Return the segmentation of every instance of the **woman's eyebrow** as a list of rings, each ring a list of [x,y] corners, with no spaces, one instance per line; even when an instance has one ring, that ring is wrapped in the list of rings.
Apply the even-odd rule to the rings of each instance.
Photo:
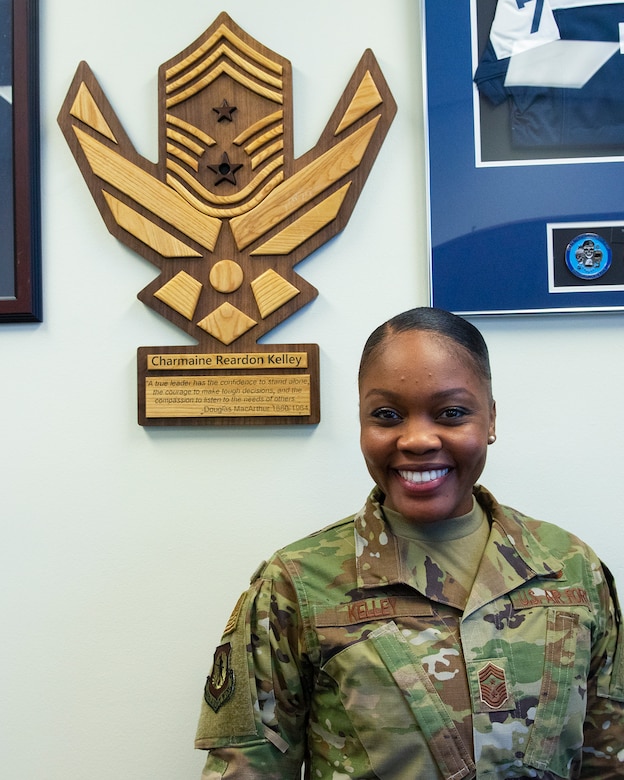
[[[434,392],[431,397],[437,400],[445,400],[449,398],[455,398],[459,396],[467,398],[474,399],[475,397],[474,393],[463,386],[450,388]],[[382,396],[386,398],[393,399],[397,398],[399,399],[404,397],[404,393],[395,391],[387,388],[372,388],[364,394],[365,398],[376,395]]]

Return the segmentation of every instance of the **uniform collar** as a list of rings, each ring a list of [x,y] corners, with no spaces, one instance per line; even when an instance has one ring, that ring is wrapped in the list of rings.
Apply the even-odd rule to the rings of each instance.
[[[513,509],[500,505],[484,487],[476,486],[474,492],[476,498],[488,515],[491,527],[489,538],[465,614],[527,582],[537,576],[557,579],[561,577],[562,563],[531,534],[525,523],[528,518]],[[364,507],[354,518],[354,526],[358,587],[365,588],[404,584],[422,591],[422,586],[405,575],[401,562],[399,541],[392,533],[384,518],[382,507],[384,495],[377,486],[370,494]],[[446,603],[443,584],[439,594],[428,594],[428,598]]]

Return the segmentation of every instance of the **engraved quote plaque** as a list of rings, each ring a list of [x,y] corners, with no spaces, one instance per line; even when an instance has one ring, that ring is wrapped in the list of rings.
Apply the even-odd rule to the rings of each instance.
[[[298,159],[294,159],[291,63],[257,42],[222,12],[210,28],[181,53],[160,67],[158,76],[159,160],[156,164],[139,155],[86,62],[80,63],[59,115],[59,123],[109,231],[161,271],[137,297],[191,336],[198,345],[173,347],[142,347],[138,349],[138,420],[141,425],[314,424],[320,420],[318,344],[259,344],[259,339],[318,295],[317,290],[294,271],[295,266],[345,227],[396,112],[395,103],[371,50],[365,51],[316,146]]]

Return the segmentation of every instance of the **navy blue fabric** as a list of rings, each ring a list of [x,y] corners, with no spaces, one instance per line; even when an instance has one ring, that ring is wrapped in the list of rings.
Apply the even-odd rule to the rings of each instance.
[[[480,92],[497,106],[508,99],[510,106],[513,144],[523,147],[544,146],[586,145],[590,146],[624,144],[624,54],[617,53],[580,89],[561,88],[505,87],[504,82],[510,58],[498,60],[490,41],[480,60],[474,79]],[[555,10],[554,15],[562,40],[601,41],[619,42],[619,23],[624,21],[624,3],[598,4]]]

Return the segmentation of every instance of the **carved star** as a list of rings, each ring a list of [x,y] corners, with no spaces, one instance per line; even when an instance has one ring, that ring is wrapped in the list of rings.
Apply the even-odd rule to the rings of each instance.
[[[242,164],[236,164],[230,162],[228,154],[224,151],[220,163],[216,165],[209,164],[207,167],[214,172],[218,176],[213,184],[217,185],[224,181],[227,181],[233,184],[236,184],[236,179],[234,174],[242,167]]]
[[[237,110],[237,107],[228,105],[228,101],[224,99],[222,104],[218,107],[214,107],[212,110],[218,114],[217,122],[224,120],[232,122],[232,113]]]

